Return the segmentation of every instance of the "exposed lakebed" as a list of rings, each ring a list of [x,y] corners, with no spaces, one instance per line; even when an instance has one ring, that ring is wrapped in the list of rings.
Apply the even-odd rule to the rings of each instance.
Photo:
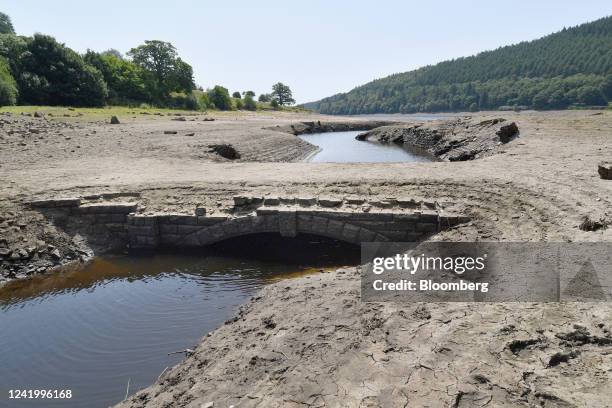
[[[5,334],[0,337],[0,376],[5,393],[7,389],[71,389],[74,397],[70,400],[21,400],[18,406],[105,407],[123,400],[129,380],[131,393],[153,383],[165,368],[173,366],[184,357],[184,353],[168,354],[194,347],[206,333],[221,325],[235,313],[237,307],[257,292],[262,286],[279,280],[318,272],[323,268],[359,263],[359,248],[335,241],[306,236],[291,240],[277,236],[244,236],[198,253],[125,255],[98,258],[81,270],[68,271],[10,284],[0,290],[0,326]],[[10,406],[11,400],[0,399],[0,406]]]
[[[334,162],[338,163],[355,162],[362,162],[366,163],[379,162],[428,162],[434,160],[432,156],[423,151],[392,143],[385,144],[374,141],[359,141],[354,138],[363,131],[347,131],[343,132],[335,132],[304,134],[298,136],[302,139],[319,147],[319,151],[309,158],[309,162]]]

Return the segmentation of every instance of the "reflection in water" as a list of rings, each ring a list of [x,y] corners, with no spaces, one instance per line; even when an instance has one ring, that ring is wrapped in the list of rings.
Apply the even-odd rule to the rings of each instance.
[[[177,363],[183,355],[167,353],[194,347],[202,336],[218,327],[234,313],[236,307],[243,303],[263,285],[282,279],[314,273],[326,268],[359,263],[358,248],[336,242],[313,237],[290,240],[262,235],[226,241],[208,250],[183,254],[146,254],[98,258],[81,270],[71,270],[12,284],[0,290],[0,376],[3,392],[11,388],[71,389],[74,396],[71,401],[46,400],[42,406],[40,401],[20,401],[19,406],[69,407],[73,406],[106,407],[123,399],[129,378],[131,392],[151,384],[164,369]],[[0,407],[12,406],[3,396],[0,400]],[[285,255],[285,261],[272,260],[281,253]]]
[[[426,152],[418,149],[392,143],[388,144],[384,144],[374,141],[359,141],[354,138],[363,131],[348,131],[346,132],[337,132],[306,134],[299,137],[304,140],[319,147],[321,150],[309,160],[312,162],[426,162],[437,160]]]

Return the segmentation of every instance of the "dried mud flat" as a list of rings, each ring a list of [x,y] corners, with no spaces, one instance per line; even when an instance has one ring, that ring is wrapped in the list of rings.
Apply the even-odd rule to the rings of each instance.
[[[151,212],[192,212],[196,205],[220,212],[229,205],[233,194],[311,194],[332,196],[409,197],[442,203],[446,209],[469,216],[473,221],[436,235],[435,240],[474,241],[612,241],[612,230],[604,227],[589,232],[579,228],[585,216],[605,226],[612,221],[612,181],[599,178],[596,164],[609,159],[612,151],[612,112],[477,113],[468,120],[478,123],[501,116],[519,125],[520,137],[495,148],[495,153],[472,161],[392,164],[308,163],[298,162],[315,149],[286,131],[293,123],[358,120],[294,114],[218,116],[214,122],[198,116],[181,121],[141,118],[118,125],[78,123],[67,126],[41,119],[5,116],[0,141],[0,229],[7,244],[36,248],[31,256],[47,259],[45,254],[59,250],[58,262],[83,257],[73,239],[24,204],[34,199],[107,193],[109,201],[129,196]],[[360,302],[358,268],[347,268],[335,272],[285,281],[267,287],[225,325],[204,338],[191,357],[161,375],[157,383],[124,401],[121,406],[249,407],[346,406],[352,407],[439,406],[465,407],[486,406],[606,407],[612,405],[612,350],[610,330],[612,307],[609,303],[517,304],[366,304]],[[214,144],[231,144],[240,154],[239,160],[225,160],[209,150]]]

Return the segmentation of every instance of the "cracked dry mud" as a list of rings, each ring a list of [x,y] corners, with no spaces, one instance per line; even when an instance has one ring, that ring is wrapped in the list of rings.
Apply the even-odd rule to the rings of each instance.
[[[301,406],[402,407],[542,406],[547,407],[606,407],[612,405],[612,346],[610,342],[611,303],[514,304],[391,304],[361,303],[357,268],[345,268],[338,271],[283,281],[265,288],[230,321],[204,338],[191,357],[164,373],[156,383],[118,405],[124,407],[230,407],[297,407]],[[442,203],[447,210],[469,216],[472,221],[434,236],[435,240],[470,241],[612,241],[612,228],[584,231],[579,228],[585,217],[608,225],[612,219],[612,182],[598,177],[597,164],[609,160],[612,150],[612,112],[595,115],[590,111],[503,113],[503,117],[518,124],[520,136],[483,158],[466,162],[343,164],[298,162],[314,150],[293,135],[269,129],[302,121],[341,120],[314,115],[252,115],[220,116],[213,122],[155,120],[138,120],[117,125],[79,123],[68,132],[70,139],[48,135],[49,142],[31,143],[22,135],[2,133],[0,156],[0,195],[3,215],[12,211],[14,222],[33,213],[22,205],[32,199],[117,192],[136,194],[145,211],[192,213],[197,204],[219,212],[230,206],[233,194],[364,196],[371,198],[409,197]],[[232,144],[242,155],[238,161],[230,161],[210,155],[206,146],[217,143]],[[48,225],[42,220],[25,225],[25,238],[37,236]],[[472,120],[479,121],[500,117],[500,112],[474,114]],[[177,129],[177,135],[162,135],[168,129]]]

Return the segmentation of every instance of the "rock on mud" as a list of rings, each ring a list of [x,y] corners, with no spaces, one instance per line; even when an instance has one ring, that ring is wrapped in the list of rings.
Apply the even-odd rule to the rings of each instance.
[[[502,125],[498,131],[496,133],[499,137],[500,141],[505,144],[512,140],[512,139],[518,134],[519,130],[515,122],[512,122],[506,125]]]
[[[600,176],[601,179],[608,180],[612,180],[612,162],[600,162],[598,166],[598,172]]]
[[[110,124],[120,124],[120,122],[117,116],[112,116],[110,120]]]
[[[519,128],[515,122],[510,122],[502,118],[487,119],[479,122],[468,117],[439,122],[382,126],[356,136],[356,140],[375,140],[382,143],[391,143],[410,146],[426,151],[442,160],[453,161],[466,161],[494,154],[497,146],[510,142],[518,136]]]
[[[209,145],[210,151],[217,154],[222,157],[231,160],[235,160],[241,157],[238,151],[230,144],[215,144],[213,145]]]

